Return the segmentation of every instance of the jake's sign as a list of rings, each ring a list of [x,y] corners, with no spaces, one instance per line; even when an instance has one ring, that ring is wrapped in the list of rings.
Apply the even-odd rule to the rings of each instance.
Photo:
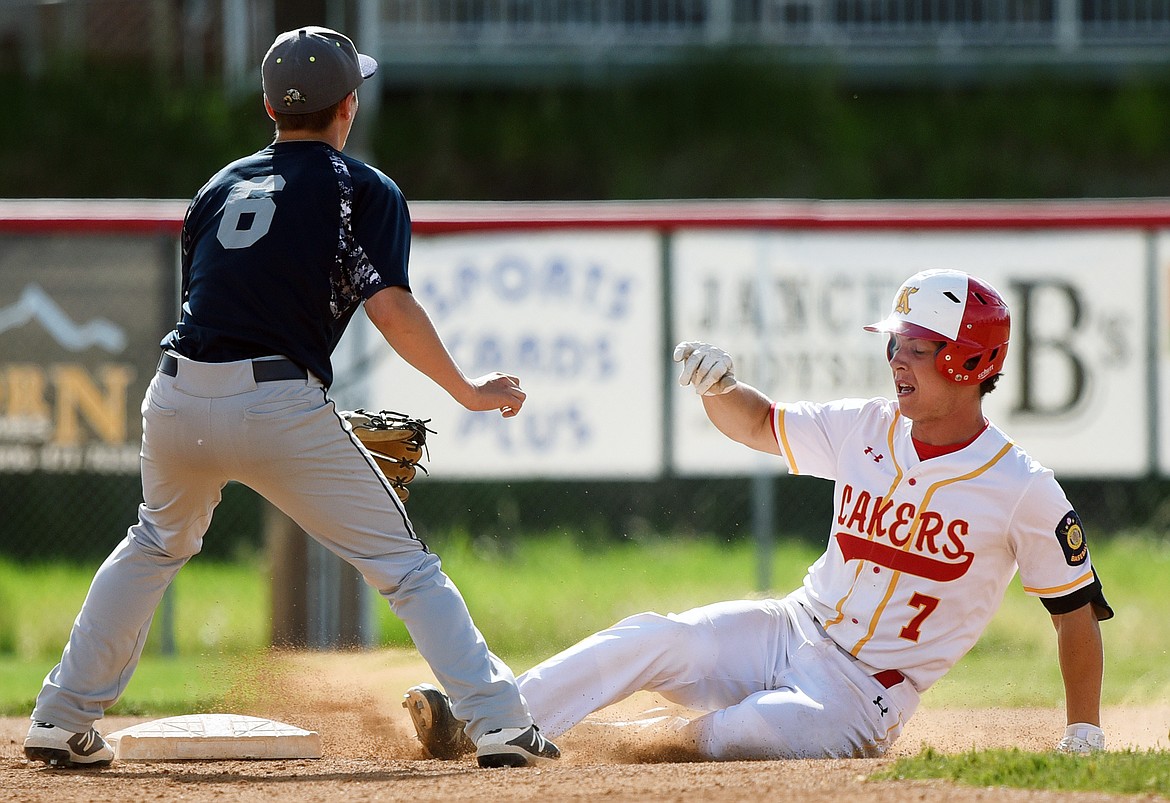
[[[672,252],[673,326],[680,339],[712,341],[734,354],[737,375],[778,401],[825,401],[846,397],[889,396],[893,388],[883,339],[862,327],[889,314],[903,279],[920,270],[943,267],[965,270],[987,280],[1003,294],[1012,310],[1012,334],[1002,383],[986,400],[987,415],[1043,463],[1065,476],[1140,476],[1149,470],[1149,368],[1146,360],[1148,248],[1141,232],[1005,232],[905,233],[684,232],[675,239]],[[782,461],[767,461],[763,470],[754,453],[721,447],[722,435],[708,423],[701,407],[681,388],[676,393],[673,452],[679,473],[738,473],[783,470]]]

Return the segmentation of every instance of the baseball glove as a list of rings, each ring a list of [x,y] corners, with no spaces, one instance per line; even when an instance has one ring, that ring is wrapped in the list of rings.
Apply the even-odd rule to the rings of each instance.
[[[426,426],[430,419],[420,420],[393,411],[383,410],[375,413],[359,409],[354,411],[343,411],[339,413],[369,452],[401,500],[405,502],[409,495],[407,485],[415,478],[417,469],[427,470],[420,462],[425,454],[429,458],[426,443],[426,433],[435,433]]]

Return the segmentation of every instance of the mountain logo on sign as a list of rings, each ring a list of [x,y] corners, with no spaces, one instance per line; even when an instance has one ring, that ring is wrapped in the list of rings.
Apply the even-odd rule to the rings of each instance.
[[[34,283],[26,286],[16,303],[0,309],[0,334],[23,326],[37,320],[60,346],[77,353],[95,345],[110,353],[119,353],[125,350],[127,339],[124,330],[108,320],[97,318],[83,324],[76,323],[69,316],[40,286]]]

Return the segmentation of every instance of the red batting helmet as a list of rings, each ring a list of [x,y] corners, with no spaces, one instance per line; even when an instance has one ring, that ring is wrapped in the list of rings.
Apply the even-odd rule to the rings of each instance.
[[[929,270],[918,273],[906,280],[895,296],[891,313],[886,319],[865,327],[868,331],[891,333],[915,338],[946,341],[936,358],[936,366],[940,373],[959,384],[977,384],[1002,371],[1010,334],[1010,314],[1006,303],[997,291],[984,281],[957,270]]]

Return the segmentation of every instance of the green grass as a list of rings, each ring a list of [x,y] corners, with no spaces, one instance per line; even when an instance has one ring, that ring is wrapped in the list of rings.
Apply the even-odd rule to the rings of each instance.
[[[869,776],[871,780],[908,780],[945,779],[971,786],[1033,788],[1067,791],[1085,791],[1170,796],[1170,760],[1165,752],[1117,752],[1085,757],[1024,752],[1019,750],[994,750],[948,755],[927,748],[917,756],[900,759],[888,768]]]
[[[193,656],[208,652],[236,653],[253,651],[262,647],[269,636],[270,594],[262,561],[257,556],[232,563],[192,560],[178,575],[164,604],[174,610],[176,653]],[[0,654],[28,660],[58,658],[98,565],[40,564],[16,564],[0,559]],[[159,620],[165,615],[161,606],[145,652],[156,655],[161,649]]]
[[[165,601],[174,613],[175,654],[162,655],[162,608],[157,615],[141,662],[122,701],[109,712],[113,714],[171,715],[211,709],[234,685],[242,663],[264,649],[269,636],[269,590],[261,559],[254,557],[233,564],[194,560],[180,572]],[[57,663],[97,566],[15,564],[0,559],[0,715],[27,714],[46,674]]]
[[[249,656],[240,655],[207,654],[198,656],[149,656],[144,658],[135,672],[128,691],[121,701],[108,711],[108,715],[157,716],[216,711],[231,692],[250,681]],[[31,712],[36,695],[46,674],[51,670],[57,659],[30,661],[13,660],[8,656],[0,656],[0,716],[26,715]]]
[[[755,596],[755,549],[750,542],[729,543],[712,538],[657,538],[633,542],[575,541],[563,533],[520,539],[505,548],[456,533],[429,539],[461,591],[490,646],[519,670],[628,614],[649,610],[665,613],[726,599]],[[195,710],[227,692],[239,665],[265,650],[269,634],[269,575],[260,555],[229,564],[195,559],[179,575],[172,589],[176,657],[162,655],[158,616],[141,663],[120,706],[123,711],[163,715]],[[1164,582],[1170,574],[1170,545],[1138,534],[1096,540],[1093,554],[1118,617],[1101,625],[1106,647],[1105,704],[1150,703],[1170,700],[1170,620],[1165,615]],[[1063,693],[1050,618],[1038,601],[1024,594],[1016,580],[979,645],[925,695],[924,705],[956,707],[995,705],[1052,707],[1062,705]],[[26,713],[46,672],[56,663],[96,566],[17,565],[0,560],[0,713]],[[773,551],[771,587],[778,596],[796,587],[819,550],[814,546],[781,538]],[[409,641],[400,621],[370,592],[382,644],[408,647]]]

